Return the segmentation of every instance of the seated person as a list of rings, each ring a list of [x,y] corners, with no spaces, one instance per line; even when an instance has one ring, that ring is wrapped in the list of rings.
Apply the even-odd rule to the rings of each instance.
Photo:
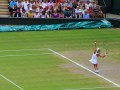
[[[14,5],[15,6],[17,6],[17,2],[14,0],[10,0],[9,6],[8,7],[10,12],[10,16],[14,15],[13,14]]]
[[[14,6],[11,12],[11,14],[14,18],[14,15],[17,11],[18,7],[17,9],[17,5],[14,5]]]
[[[17,9],[17,10],[14,15],[14,17],[21,17],[20,9]]]
[[[27,13],[24,8],[22,11],[21,17],[24,18],[28,17],[27,16]]]
[[[69,9],[68,9],[65,14],[65,18],[72,18],[72,14]]]
[[[104,18],[103,12],[101,10],[100,6],[98,4],[95,9],[93,9],[94,14],[95,18]]]
[[[78,5],[77,8],[75,10],[76,18],[82,18],[82,12],[80,8],[79,7]]]
[[[30,9],[27,16],[29,18],[33,18],[34,17],[34,13],[32,12],[32,8],[30,8]]]
[[[59,13],[58,15],[57,10],[54,10],[54,13],[52,13],[52,18],[59,18]]]
[[[88,12],[86,10],[85,13],[83,15],[83,19],[90,19],[90,16]]]
[[[34,14],[34,18],[39,18],[40,16],[39,12],[36,10]]]
[[[59,18],[64,18],[64,15],[62,10],[59,14]]]
[[[77,16],[75,12],[73,10],[72,17],[73,18],[77,18]]]

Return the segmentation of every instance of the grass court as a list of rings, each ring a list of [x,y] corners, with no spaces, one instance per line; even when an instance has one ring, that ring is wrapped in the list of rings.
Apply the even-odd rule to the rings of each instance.
[[[13,32],[1,32],[0,35],[0,90],[92,90],[120,90],[119,85],[120,87],[120,79],[113,75],[117,72],[119,76],[120,71],[116,71],[115,73],[114,69],[106,68],[110,66],[112,63],[113,67],[119,67],[120,65],[120,30],[116,29],[112,29],[108,28],[109,29],[90,29],[68,30],[45,31]],[[93,69],[91,63],[88,61],[91,57],[93,50],[93,44],[95,40],[97,42],[97,46],[101,49],[103,55],[105,51],[105,50],[103,42],[105,43],[108,49],[108,55],[103,59],[104,60],[100,59],[101,72],[100,75],[114,82],[109,82],[93,73],[92,72]],[[89,71],[83,68],[76,64],[79,64],[84,66],[91,71]],[[113,79],[110,75],[111,74],[114,78]],[[103,68],[102,70],[103,66],[105,66],[104,69]],[[108,76],[107,70],[109,74]]]

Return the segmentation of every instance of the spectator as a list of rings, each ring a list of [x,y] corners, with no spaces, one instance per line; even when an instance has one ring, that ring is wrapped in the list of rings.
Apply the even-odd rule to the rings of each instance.
[[[30,8],[30,4],[28,4],[26,9],[22,8],[27,12],[25,13],[29,13]]]
[[[71,12],[73,10],[73,6],[72,2],[69,1],[71,0],[67,0],[67,7]]]
[[[84,5],[82,1],[80,0],[79,1],[78,3],[77,3],[80,8],[81,9],[82,9]]]
[[[54,4],[52,0],[50,0],[50,1],[48,4],[49,9],[51,6],[54,6]]]
[[[39,18],[40,16],[40,15],[37,10],[34,14],[34,18]]]
[[[60,3],[57,10],[57,13],[61,13],[62,12],[62,8]]]
[[[46,0],[43,0],[42,4],[42,8],[46,8],[47,4],[48,5]]]
[[[81,10],[82,14],[85,14],[85,10],[86,12],[87,10],[84,5]]]
[[[10,16],[14,15],[13,14],[13,10],[15,5],[17,6],[17,2],[15,0],[11,0],[9,4],[9,8],[8,6],[10,12]]]
[[[81,10],[78,5],[77,8],[75,10],[76,18],[81,18],[81,14],[79,14],[83,12]]]
[[[44,11],[43,10],[41,18],[47,18]]]
[[[54,13],[52,14],[52,18],[59,18],[59,13],[58,15],[57,10],[54,10]]]
[[[90,13],[90,18],[94,18],[94,14],[92,6],[90,6],[88,10],[89,15]]]
[[[92,7],[92,4],[88,1],[90,0],[87,0],[85,4],[85,8],[88,10],[91,5]]]
[[[66,11],[65,10],[67,6],[66,1],[64,0],[60,3],[62,11]]]
[[[61,0],[56,1],[59,3],[60,3],[63,1]]]
[[[69,9],[68,8],[65,14],[65,18],[71,18],[72,16],[70,15],[72,15]]]
[[[88,12],[86,10],[85,13],[83,15],[83,19],[90,19],[90,16]]]
[[[91,5],[88,10],[89,15],[90,14],[93,13],[93,9]]]
[[[32,9],[31,7],[28,13],[27,17],[32,18],[34,17],[34,12],[33,14]]]
[[[40,3],[40,0],[36,0],[35,2],[35,6],[38,7],[43,4],[42,3],[41,1]]]
[[[19,0],[17,2],[17,7],[20,8],[22,7],[23,8],[22,2],[23,1]]]
[[[26,12],[24,8],[22,12],[23,12],[21,15],[21,17],[26,18],[27,17],[27,13]]]
[[[23,7],[21,5],[19,8],[20,10],[21,15],[23,12]]]
[[[55,0],[54,6],[54,10],[57,10],[58,9],[59,3],[58,4],[57,0]]]
[[[26,0],[24,0],[23,4],[22,2],[23,6],[23,7],[26,11],[27,13],[28,7],[29,2]],[[30,8],[30,5],[29,6]]]
[[[35,2],[32,0],[30,0],[30,4],[29,2],[30,6],[31,9],[32,7],[32,10],[35,6]]]
[[[76,18],[77,16],[75,12],[73,10],[72,17],[72,18]]]
[[[50,11],[48,12],[46,12],[46,18],[51,18],[51,16]]]
[[[36,6],[34,5],[32,5],[32,10],[34,14],[36,11]]]
[[[40,15],[41,17],[42,15],[43,9],[41,5],[40,5],[38,10]]]
[[[96,18],[103,18],[104,16],[103,17],[103,12],[101,10],[99,5],[97,5],[95,9],[93,9],[95,17]]]
[[[77,4],[76,0],[73,0],[72,4],[74,5],[72,5],[75,10],[77,8]]]
[[[18,7],[17,9],[17,5],[14,5],[13,9],[12,10],[12,15],[14,18],[14,15],[17,11]]]
[[[21,17],[20,9],[17,9],[17,10],[14,15],[14,17]]]
[[[95,1],[92,1],[92,8],[95,9],[97,5],[96,5]]]
[[[59,18],[64,18],[64,15],[62,11],[59,13]]]
[[[17,4],[17,2],[15,0],[11,0],[9,4],[9,8],[13,8],[15,4],[16,6]]]

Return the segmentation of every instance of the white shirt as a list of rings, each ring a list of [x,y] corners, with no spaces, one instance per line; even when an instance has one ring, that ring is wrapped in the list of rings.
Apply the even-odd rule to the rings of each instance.
[[[80,10],[82,9],[75,9],[75,13],[78,14],[83,11]]]
[[[46,1],[46,3],[44,2],[42,2],[42,8],[44,8],[48,5]]]
[[[28,2],[23,2],[22,4],[25,10],[27,10],[28,7],[26,6],[30,3]]]
[[[92,7],[92,4],[90,2],[89,4],[85,3],[86,10],[87,8],[88,10],[91,5]]]

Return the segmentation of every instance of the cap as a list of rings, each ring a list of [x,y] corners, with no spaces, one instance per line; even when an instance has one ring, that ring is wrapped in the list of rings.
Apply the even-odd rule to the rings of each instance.
[[[97,48],[97,51],[101,49],[99,48]]]

